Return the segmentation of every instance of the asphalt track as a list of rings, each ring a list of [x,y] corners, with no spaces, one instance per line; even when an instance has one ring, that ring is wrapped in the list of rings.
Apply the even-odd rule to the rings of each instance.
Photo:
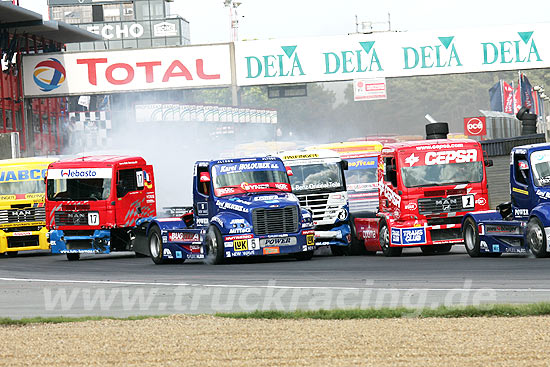
[[[80,261],[70,262],[63,256],[55,256],[44,253],[24,253],[15,258],[0,256],[0,317],[63,316],[103,315],[118,316],[188,313],[204,313],[277,309],[282,310],[401,306],[416,308],[453,305],[508,303],[522,303],[550,301],[550,260],[506,255],[499,258],[471,258],[466,254],[463,246],[455,246],[450,254],[425,256],[417,249],[406,250],[400,258],[386,258],[381,255],[356,257],[334,257],[321,254],[308,261],[299,262],[291,258],[278,257],[243,259],[219,266],[207,265],[197,261],[182,264],[154,265],[149,258],[137,258],[131,253],[120,253],[108,255],[83,255]]]

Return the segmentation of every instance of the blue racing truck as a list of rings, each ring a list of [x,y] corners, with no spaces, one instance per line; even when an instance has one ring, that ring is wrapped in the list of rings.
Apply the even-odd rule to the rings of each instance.
[[[511,150],[510,165],[510,185],[511,201],[498,205],[496,210],[473,212],[469,213],[464,217],[462,225],[464,241],[467,252],[472,258],[485,255],[496,256],[506,253],[527,254],[529,250],[537,257],[547,257],[550,251],[550,144],[544,143],[516,147]]]
[[[179,209],[184,211],[181,216],[172,218],[152,218],[139,220],[135,229],[134,250],[138,253],[151,256],[154,263],[159,264],[167,262],[182,262],[186,259],[205,259],[208,263],[218,264],[229,258],[247,256],[289,254],[300,260],[309,260],[313,256],[314,246],[313,221],[310,212],[300,207],[298,199],[292,192],[285,166],[278,157],[260,157],[196,162],[194,166],[193,183],[193,207]]]

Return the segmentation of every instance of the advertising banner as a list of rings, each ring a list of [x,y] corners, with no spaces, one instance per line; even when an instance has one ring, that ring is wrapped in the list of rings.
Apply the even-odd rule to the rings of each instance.
[[[228,44],[204,46],[190,46],[132,50],[67,53],[51,53],[23,57],[24,83],[24,97],[38,96],[43,97],[66,95],[83,95],[103,93],[201,87],[231,85],[230,53]]]
[[[550,67],[550,45],[546,40],[546,35],[550,33],[550,22],[537,24],[513,25],[506,26],[414,32],[391,32],[328,37],[242,41],[235,43],[235,59],[238,85],[256,85],[347,80],[366,78],[413,76],[540,68]]]

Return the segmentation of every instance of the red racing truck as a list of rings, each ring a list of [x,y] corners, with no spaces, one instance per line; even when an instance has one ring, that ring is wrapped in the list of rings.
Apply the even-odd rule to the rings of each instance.
[[[400,256],[404,247],[420,247],[424,253],[440,253],[449,252],[453,244],[463,243],[461,228],[461,223],[464,215],[469,212],[488,209],[488,194],[485,167],[491,165],[492,161],[484,161],[482,148],[479,142],[467,139],[445,139],[448,129],[445,123],[434,123],[426,127],[428,138],[435,135],[436,139],[386,144],[381,152],[378,169],[379,193],[379,208],[376,218],[355,218],[356,232],[364,241],[366,250],[370,252],[382,251],[385,256]],[[444,131],[437,134],[429,134],[434,131]]]
[[[112,156],[91,156],[58,161],[49,165],[46,179],[46,224],[49,230],[51,253],[66,253],[68,260],[78,260],[81,253],[109,253],[113,251],[134,251],[132,230],[139,219],[156,216],[156,201],[154,183],[153,169],[142,157]]]

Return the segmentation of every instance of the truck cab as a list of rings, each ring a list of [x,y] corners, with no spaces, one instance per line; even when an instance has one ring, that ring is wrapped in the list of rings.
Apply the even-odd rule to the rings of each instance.
[[[288,171],[293,192],[298,197],[301,206],[311,211],[315,228],[315,246],[330,246],[333,255],[344,255],[349,249],[350,237],[349,210],[345,176],[344,172],[348,166],[347,162],[342,160],[338,153],[330,150],[298,150],[281,152],[277,155],[283,159]]]
[[[45,203],[45,186],[44,179],[48,165],[58,158],[37,158],[24,158],[0,160],[0,255],[6,254],[12,257],[16,256],[20,251],[39,250],[49,250],[47,236]]]
[[[140,237],[146,240],[147,246],[139,245],[141,253],[149,253],[156,264],[171,262],[182,262],[188,259],[205,259],[207,263],[219,264],[229,258],[249,256],[289,254],[300,260],[312,259],[314,247],[314,234],[311,216],[307,210],[300,208],[298,199],[291,191],[291,186],[283,162],[277,157],[257,157],[206,161],[195,162],[193,177],[193,207],[183,208],[183,215],[171,218],[158,218],[140,223]]]
[[[47,226],[50,230],[51,253],[65,253],[69,260],[78,260],[82,253],[98,254],[103,253],[107,254],[113,251],[133,251],[131,230],[139,219],[156,216],[156,200],[155,196],[153,168],[142,157],[116,156],[86,156],[53,163],[48,167],[46,185],[46,216]]]
[[[377,220],[367,219],[361,220],[360,229],[365,239],[365,245],[368,251],[381,251],[387,256],[399,256],[403,248],[420,246],[424,253],[440,253],[449,252],[452,245],[463,242],[461,227],[463,217],[469,212],[488,209],[488,194],[484,160],[481,145],[476,141],[465,139],[436,139],[430,140],[386,144],[381,152],[378,174],[379,184],[379,211]]]
[[[497,210],[469,213],[463,220],[463,235],[467,252],[472,257],[498,255],[504,253],[527,254],[530,250],[537,257],[546,257],[550,252],[549,242],[550,226],[550,144],[544,143],[516,147],[511,150],[510,159],[510,189],[511,201],[498,205]]]

